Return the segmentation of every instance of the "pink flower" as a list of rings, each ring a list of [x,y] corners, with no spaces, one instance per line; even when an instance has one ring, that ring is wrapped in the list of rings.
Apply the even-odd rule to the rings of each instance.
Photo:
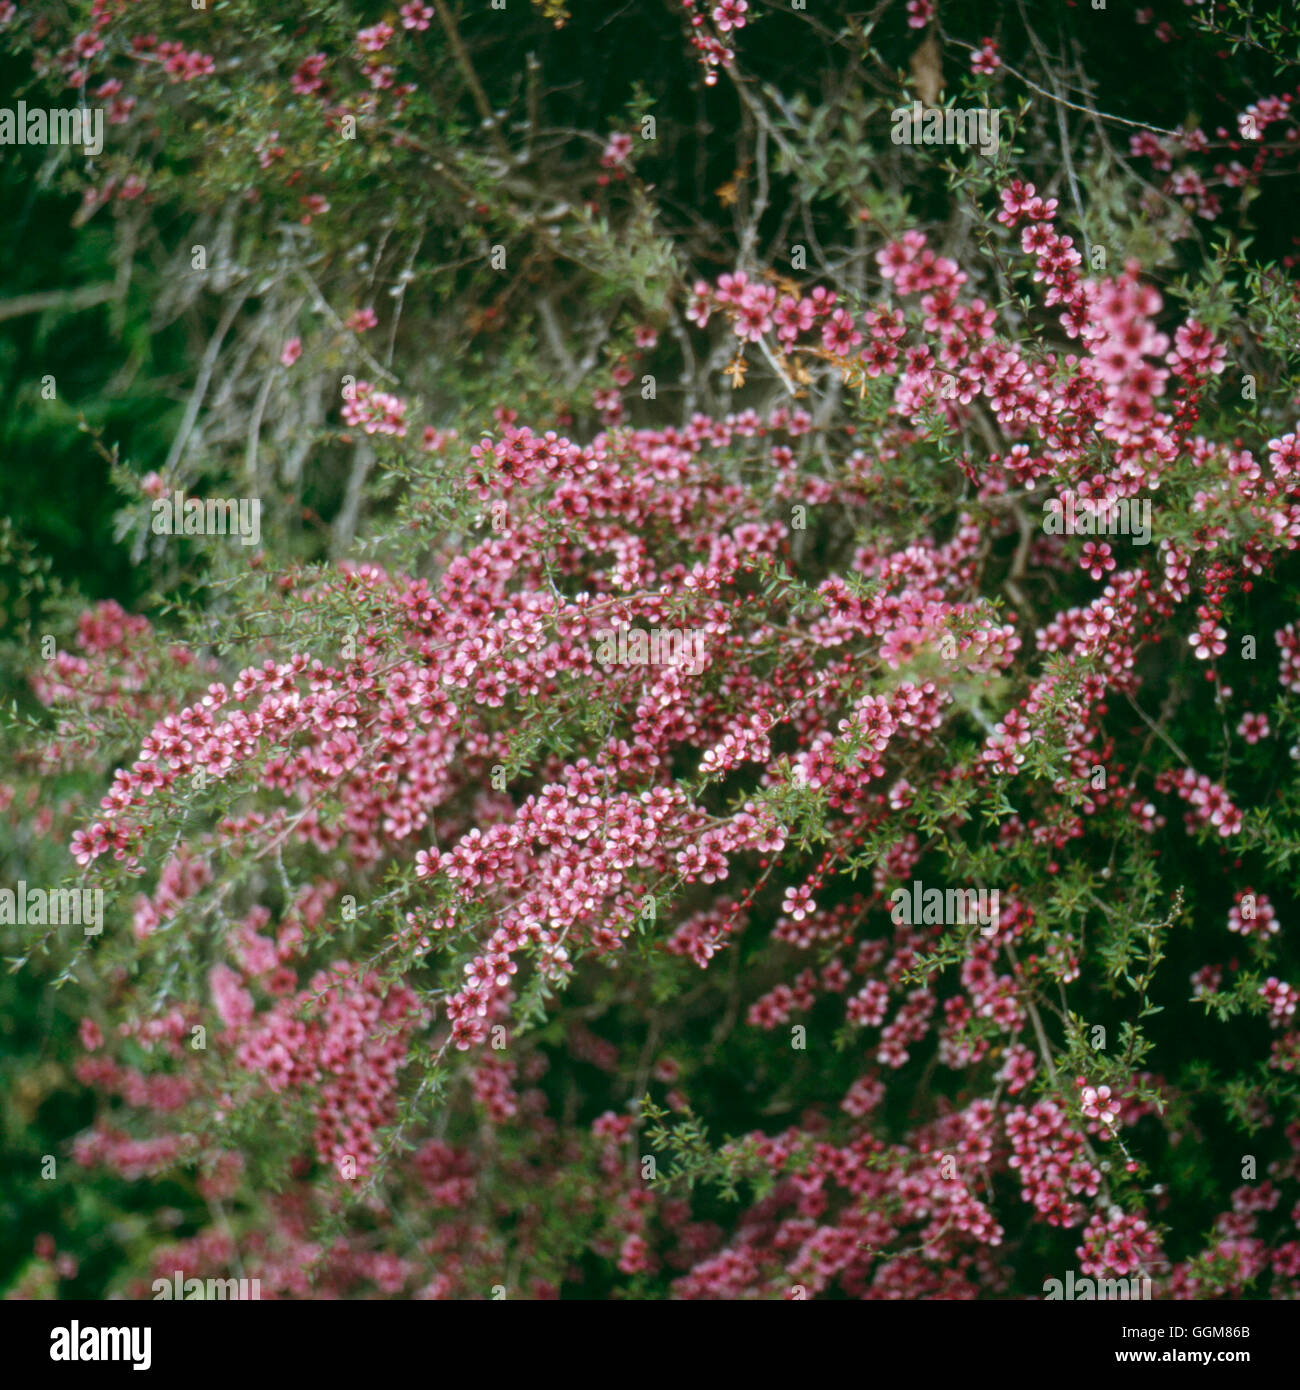
[[[1112,571],[1117,567],[1110,544],[1087,541],[1083,547],[1079,565],[1095,581],[1101,579],[1106,572]]]
[[[401,8],[400,13],[403,27],[408,30],[422,31],[427,30],[434,15],[434,9],[418,0],[409,0]]]
[[[1271,732],[1267,715],[1260,713],[1247,713],[1242,716],[1237,727],[1238,734],[1242,736],[1248,744],[1253,745],[1270,736]]]
[[[615,168],[625,165],[634,147],[632,136],[619,131],[610,136],[600,158],[601,166],[605,168]]]
[[[1220,656],[1226,652],[1226,631],[1212,619],[1206,619],[1199,623],[1195,632],[1187,639],[1194,649],[1196,657],[1201,660],[1205,660],[1212,656]]]
[[[817,909],[812,899],[811,890],[808,885],[804,884],[796,887],[789,887],[785,890],[782,911],[790,915],[796,921],[801,921]]]
[[[315,194],[302,196],[301,201],[307,210],[300,220],[303,225],[308,225],[316,216],[320,216],[329,211],[331,206],[324,196]]]
[[[1111,1088],[1107,1086],[1094,1087],[1085,1085],[1080,1092],[1081,1109],[1086,1116],[1100,1121],[1104,1128],[1110,1129],[1118,1117],[1118,1108],[1112,1097]]]
[[[372,26],[358,31],[356,37],[358,47],[365,52],[381,52],[393,37],[395,32],[391,25],[383,21]]]
[[[326,65],[326,55],[322,53],[315,53],[304,59],[290,80],[291,90],[300,95],[308,95],[320,90],[324,85],[320,75]]]
[[[1266,894],[1243,891],[1236,894],[1228,916],[1228,930],[1244,937],[1258,936],[1262,938],[1277,934],[1279,927],[1275,910]]]
[[[1296,1012],[1300,997],[1300,992],[1295,987],[1281,981],[1275,976],[1270,976],[1258,990],[1258,994],[1269,1004],[1269,1021],[1273,1027],[1288,1026]]]
[[[301,355],[302,347],[300,339],[295,337],[286,341],[282,349],[279,360],[284,367],[291,367]]]
[[[1001,62],[996,41],[990,38],[986,38],[981,41],[981,47],[972,53],[971,62],[971,68],[974,73],[981,75],[989,75],[993,73],[1001,66]]]
[[[368,381],[357,381],[353,390],[352,398],[344,403],[342,413],[345,423],[354,426],[359,425],[367,435],[377,434],[404,437],[407,429],[405,418],[408,402],[392,394],[374,389]]]
[[[685,318],[703,329],[707,324],[713,305],[713,297],[708,285],[704,280],[697,280],[694,285],[691,298],[685,311]]]

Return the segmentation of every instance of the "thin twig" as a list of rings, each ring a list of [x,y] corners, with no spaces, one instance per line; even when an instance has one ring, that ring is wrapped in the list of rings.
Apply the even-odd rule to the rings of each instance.
[[[1079,105],[1044,88],[1003,61],[1000,68],[1042,96],[1084,114],[1115,122],[1130,128],[1149,131],[1181,139],[1186,132],[1157,126],[1147,122],[1136,121]],[[973,52],[978,51],[974,45],[945,35],[945,40]]]
[[[36,292],[14,297],[0,302],[0,321],[53,309],[72,311],[95,306],[113,299],[117,293],[117,285],[113,283],[102,283],[71,290],[56,290]]]
[[[329,304],[316,281],[304,267],[298,267],[298,273],[312,295],[315,306],[329,317],[339,332],[351,332]],[[399,379],[376,359],[358,339],[356,346],[358,350],[372,370],[390,383],[397,383]]]
[[[494,113],[472,63],[468,52],[460,36],[458,28],[445,0],[433,0],[438,16],[483,122],[488,129],[499,156],[509,165],[514,161],[501,133]]]
[[[189,399],[181,424],[174,439],[164,466],[164,477],[170,478],[182,454],[195,424],[199,410],[206,395],[224,339],[249,293],[247,288],[234,296],[228,304],[208,344],[201,362],[199,373]]]

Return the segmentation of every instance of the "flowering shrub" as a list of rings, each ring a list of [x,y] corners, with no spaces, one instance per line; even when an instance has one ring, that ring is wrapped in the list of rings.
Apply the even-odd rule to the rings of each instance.
[[[102,936],[28,925],[20,959],[79,991],[75,1077],[95,1106],[69,1147],[76,1168],[171,1192],[115,1280],[129,1296],[172,1274],[258,1277],[264,1297],[1037,1298],[1049,1276],[1150,1277],[1158,1298],[1295,1297],[1300,1276],[1299,961],[1286,891],[1300,816],[1300,644],[1294,614],[1300,495],[1294,285],[1226,243],[1181,278],[1168,270],[1191,197],[1204,221],[1224,212],[1205,190],[1165,189],[1166,242],[1143,263],[1141,198],[1097,197],[1087,219],[1007,151],[949,168],[950,224],[864,185],[851,273],[759,256],[760,208],[725,271],[698,267],[642,295],[586,419],[558,420],[525,391],[456,426],[395,376],[351,372],[330,439],[365,446],[377,480],[346,556],[306,561],[286,546],[204,570],[202,600],[135,615],[113,601],[40,610],[65,625],[52,651],[27,654],[34,701],[2,788],[16,853],[60,857],[113,905]],[[731,76],[750,121],[796,165],[799,139],[743,85],[752,6],[685,6],[706,86]],[[356,31],[348,62],[376,93],[412,97],[388,58],[433,21],[418,4]],[[637,361],[653,381],[682,367],[707,379],[673,424],[624,401]],[[220,71],[180,41],[133,48],[151,82],[203,84]],[[291,91],[345,115],[322,54],[295,66]],[[978,36],[965,80],[976,94],[1011,76],[999,40]],[[284,330],[270,346],[286,394],[304,343]],[[634,146],[615,130],[593,162],[617,178]],[[45,1243],[18,1291],[46,1288],[61,1254]],[[363,305],[331,316],[358,343],[380,320]],[[89,32],[105,44],[127,18],[102,5]],[[932,27],[936,5],[913,0],[898,31]],[[304,194],[308,228],[333,212],[333,193]],[[839,134],[819,186],[843,191]],[[157,473],[130,481],[146,497],[180,484]],[[753,402],[717,405],[720,377]],[[43,847],[21,842],[33,814]]]

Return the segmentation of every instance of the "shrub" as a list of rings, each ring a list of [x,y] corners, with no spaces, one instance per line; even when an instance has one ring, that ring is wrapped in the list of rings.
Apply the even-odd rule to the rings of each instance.
[[[728,269],[670,273],[635,298],[593,419],[558,422],[496,362],[479,386],[492,428],[456,427],[398,380],[358,372],[327,433],[366,452],[370,496],[349,511],[343,558],[310,557],[278,535],[251,556],[214,546],[150,617],[105,601],[73,618],[64,596],[33,615],[72,635],[42,651],[26,632],[32,695],[7,786],[14,860],[50,865],[65,850],[110,906],[102,935],[29,926],[19,963],[77,991],[77,1079],[97,1105],[71,1150],[83,1170],[162,1192],[110,1284],[140,1296],[160,1277],[258,1277],[264,1296],[1039,1298],[1052,1277],[1151,1278],[1158,1297],[1294,1297],[1300,1268],[1294,959],[1285,907],[1300,805],[1289,766],[1300,746],[1294,590],[1300,521],[1294,285],[1232,235],[1202,247],[1187,215],[1226,216],[1209,188],[1180,175],[1157,197],[1109,171],[1105,136],[1020,152],[1033,112],[996,153],[895,148],[876,183],[852,181],[887,106],[828,97],[816,123],[715,52],[765,166]],[[798,270],[758,251],[775,179],[856,207],[849,260]],[[633,387],[632,353],[651,383],[688,365],[693,395],[674,424]],[[1007,78],[998,41],[970,42],[972,102]],[[186,476],[141,476],[115,458],[119,479],[162,501]],[[709,41],[742,47],[743,6],[722,6]],[[46,1292],[58,1250],[45,1245],[16,1288]],[[1262,140],[1289,108],[1277,97],[1248,111]],[[350,235],[370,194],[341,175]],[[1132,155],[1159,164],[1172,148],[1149,133]],[[377,49],[338,17],[337,47]],[[1190,129],[1172,137],[1194,158],[1210,141]],[[1054,195],[1027,175],[1057,159]],[[34,807],[42,846],[20,838]]]

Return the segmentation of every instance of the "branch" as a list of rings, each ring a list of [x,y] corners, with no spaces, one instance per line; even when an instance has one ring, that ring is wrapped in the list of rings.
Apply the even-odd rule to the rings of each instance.
[[[297,272],[310,293],[316,307],[329,318],[339,332],[350,334],[355,341],[355,349],[364,358],[371,370],[383,379],[394,384],[399,384],[399,379],[373,356],[341,319],[328,302],[316,281],[305,268],[300,266]]]
[[[1003,61],[1000,66],[1001,70],[1014,77],[1039,94],[1070,109],[1129,127],[1174,137],[1182,138],[1187,132],[1160,127],[1147,122],[1135,121],[1109,113],[1076,104],[1044,88]],[[976,53],[976,46],[945,34],[945,41]]]
[[[487,126],[498,153],[508,166],[514,162],[502,136],[490,103],[474,69],[468,52],[459,34],[458,28],[445,0],[433,0],[438,16],[483,122]]]
[[[0,301],[0,321],[40,312],[50,309],[59,309],[73,311],[90,307],[112,300],[117,293],[117,284],[108,282],[82,287],[78,289],[35,292]]]
[[[163,470],[163,476],[170,480],[187,443],[209,386],[214,368],[226,335],[251,290],[244,288],[229,301],[203,355],[195,385],[186,406],[182,421],[168,454]]]

